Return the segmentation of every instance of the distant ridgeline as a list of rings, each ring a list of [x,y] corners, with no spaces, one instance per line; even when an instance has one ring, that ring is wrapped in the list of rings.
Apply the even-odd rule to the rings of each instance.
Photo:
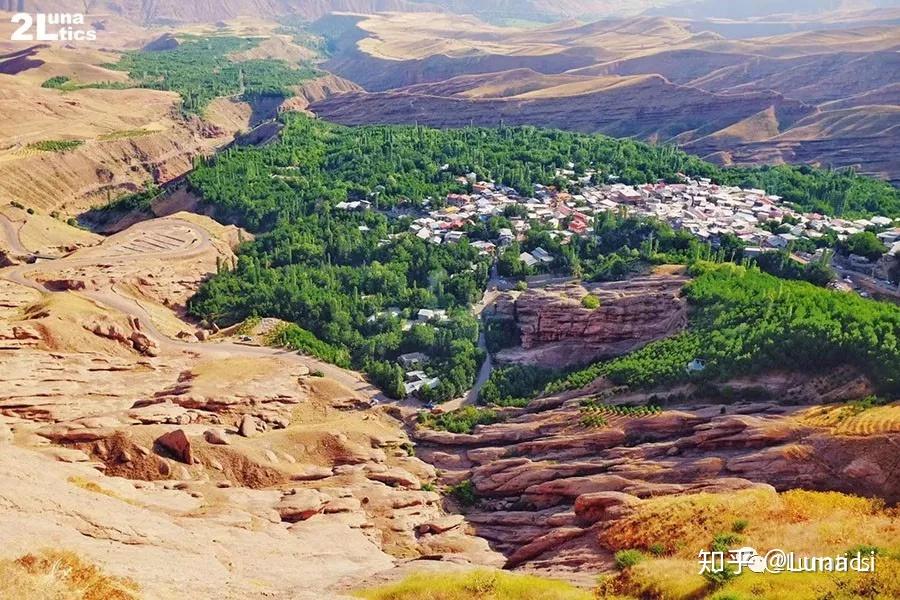
[[[120,61],[106,67],[127,72],[138,87],[178,92],[183,100],[183,108],[186,112],[201,113],[212,100],[218,97],[238,96],[246,100],[264,96],[290,96],[290,88],[315,77],[318,72],[308,65],[293,65],[283,60],[265,59],[236,60],[234,54],[255,48],[263,38],[245,38],[225,36],[213,37],[199,37],[185,36],[170,48],[158,50],[144,50],[129,52],[123,55]]]
[[[221,269],[189,303],[193,315],[227,325],[254,315],[278,317],[297,324],[294,347],[325,358],[345,357],[340,361],[367,371],[390,395],[402,394],[404,373],[396,360],[402,353],[421,352],[429,356],[425,374],[441,379],[438,387],[424,392],[425,399],[444,400],[464,392],[472,383],[482,356],[477,348],[478,326],[467,310],[487,286],[489,261],[467,242],[432,245],[410,234],[407,217],[388,218],[385,208],[421,204],[430,197],[432,208],[441,204],[448,194],[468,191],[459,176],[474,172],[478,179],[502,183],[530,196],[535,183],[569,186],[571,182],[557,178],[557,170],[573,165],[576,175],[595,168],[600,179],[613,174],[628,184],[677,179],[679,173],[744,187],[759,187],[807,209],[831,214],[900,216],[900,193],[888,184],[849,173],[790,167],[723,169],[668,147],[655,147],[634,141],[528,127],[517,128],[440,130],[408,126],[341,127],[298,114],[287,114],[281,140],[262,148],[230,149],[194,171],[188,182],[221,217],[258,233],[256,240],[241,249],[236,270]],[[716,258],[655,221],[649,227],[628,219],[603,223],[604,242],[576,244],[577,259],[600,264],[613,239],[621,239],[620,255],[657,254],[684,262]],[[412,322],[420,309],[448,309],[448,317],[440,323]],[[639,251],[634,245],[641,232],[649,231],[669,245],[663,248],[653,243]],[[338,202],[368,200],[374,210],[350,211],[336,208]],[[671,344],[696,346],[698,339],[687,338]],[[806,337],[810,344],[823,350],[818,337]],[[887,340],[877,351],[897,350]],[[805,291],[807,283],[783,283]],[[767,291],[768,296],[786,293],[777,289]],[[878,376],[888,384],[895,375]],[[635,384],[646,378],[628,376]],[[894,321],[887,327],[898,336]],[[732,302],[726,293],[721,302]]]

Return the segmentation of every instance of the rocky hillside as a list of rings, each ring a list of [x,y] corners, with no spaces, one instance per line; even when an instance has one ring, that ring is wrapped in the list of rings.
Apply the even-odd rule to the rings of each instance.
[[[139,597],[167,597],[184,590],[201,597],[252,598],[338,598],[371,577],[387,580],[409,559],[428,557],[417,566],[445,557],[459,564],[500,565],[504,559],[470,534],[461,516],[447,514],[434,487],[435,469],[412,455],[410,442],[392,411],[372,405],[378,393],[358,375],[299,355],[241,342],[242,330],[220,331],[182,321],[185,301],[218,265],[234,259],[231,246],[247,235],[187,212],[141,223],[103,240],[84,234],[73,253],[33,263],[34,252],[49,258],[60,250],[36,234],[49,218],[4,208],[0,247],[13,247],[20,264],[0,269],[0,497],[4,558],[19,557],[51,545],[132,584]],[[185,568],[171,569],[173,559]]]
[[[164,24],[197,22],[210,23],[241,17],[266,17],[273,18],[286,15],[296,15],[308,20],[314,20],[332,12],[372,13],[390,11],[417,11],[436,10],[438,6],[407,0],[306,0],[299,2],[292,0],[228,0],[220,2],[201,2],[194,0],[182,2],[171,0],[104,0],[90,4],[89,14],[115,14],[140,24]],[[84,10],[84,3],[67,0],[24,0],[29,10],[45,12]]]
[[[449,483],[469,482],[475,499],[465,515],[478,533],[507,558],[507,566],[558,573],[568,571],[573,579],[611,567],[614,547],[604,540],[630,514],[649,498],[698,493],[728,494],[743,490],[788,490],[797,487],[871,495],[896,503],[900,489],[891,474],[896,467],[898,424],[889,422],[862,435],[847,436],[813,418],[817,412],[803,403],[854,398],[867,390],[867,382],[847,371],[816,379],[789,373],[729,384],[735,395],[724,406],[711,390],[671,389],[649,395],[623,392],[600,380],[583,390],[540,398],[524,409],[504,409],[501,423],[477,426],[471,435],[417,428],[418,454],[440,469],[442,479]],[[634,409],[650,403],[661,410]]]

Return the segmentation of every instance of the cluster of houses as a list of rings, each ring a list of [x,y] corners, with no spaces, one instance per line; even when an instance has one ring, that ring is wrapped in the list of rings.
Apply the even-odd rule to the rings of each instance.
[[[442,323],[449,320],[449,316],[446,310],[442,309],[431,309],[424,308],[412,311],[415,317],[414,319],[404,319],[402,327],[404,331],[411,329],[413,325],[429,323]],[[395,307],[390,307],[371,315],[368,319],[369,322],[376,322],[378,319],[391,317],[403,319],[404,312],[399,308]]]
[[[553,231],[554,236],[566,238],[587,233],[590,229],[591,216],[574,208],[571,202],[574,196],[537,185],[534,197],[522,197],[512,188],[490,182],[469,182],[473,186],[470,194],[449,194],[445,207],[428,211],[411,222],[411,230],[419,238],[434,243],[454,243],[465,237],[465,228],[469,224],[495,216],[503,215],[508,206],[517,206],[516,216],[509,217],[511,228],[499,229],[497,239],[489,241],[472,241],[474,246],[489,254],[493,253],[498,246],[505,246],[522,237],[529,230],[531,221],[539,221]],[[527,264],[549,263],[553,261],[553,257],[537,248],[531,253],[523,254],[522,258]]]
[[[414,220],[411,225],[412,232],[422,239],[435,243],[457,242],[464,237],[467,224],[502,214],[509,205],[520,206],[509,219],[512,228],[500,230],[496,240],[472,242],[483,251],[489,253],[524,236],[533,220],[540,222],[565,244],[567,238],[593,233],[593,217],[600,212],[627,210],[629,214],[655,217],[670,224],[676,229],[689,231],[698,238],[716,244],[723,234],[733,234],[747,245],[745,253],[751,256],[769,250],[786,248],[794,241],[802,238],[816,240],[832,229],[841,239],[872,227],[890,227],[894,220],[877,215],[868,219],[848,220],[812,213],[800,213],[781,203],[781,198],[761,190],[717,185],[706,179],[686,179],[680,184],[659,183],[634,186],[617,183],[596,186],[590,185],[591,172],[580,180],[583,185],[579,193],[573,194],[538,185],[533,197],[523,197],[511,188],[489,182],[472,182],[472,192],[467,194],[450,194],[444,207],[432,210]],[[900,253],[900,226],[878,234],[893,255]],[[552,256],[539,248],[521,255],[522,260],[531,266],[554,261]],[[787,216],[789,231],[774,233],[764,226],[771,221],[782,222]]]
[[[624,205],[634,214],[652,216],[669,223],[675,228],[689,231],[697,237],[715,243],[723,234],[732,234],[739,238],[748,246],[744,253],[751,255],[767,250],[787,248],[792,242],[802,238],[816,240],[832,229],[840,240],[871,227],[888,227],[894,222],[891,218],[875,216],[868,219],[848,220],[830,217],[816,213],[801,213],[781,203],[781,198],[761,190],[717,185],[705,178],[677,184],[651,184],[635,187],[618,184],[585,190],[584,195],[589,203],[609,209],[617,209]],[[783,222],[791,223],[787,232],[773,233],[763,225],[772,221]],[[900,227],[881,234],[883,241],[896,241],[900,234]]]
[[[440,379],[436,377],[430,377],[420,369],[429,362],[429,358],[426,354],[419,352],[415,352],[402,355],[398,357],[398,361],[405,370],[404,383],[404,390],[407,397],[416,394],[423,388],[436,388],[440,383]]]

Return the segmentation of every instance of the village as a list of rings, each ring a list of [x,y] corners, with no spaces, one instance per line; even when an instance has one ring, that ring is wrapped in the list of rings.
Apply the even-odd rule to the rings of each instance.
[[[513,188],[488,181],[479,181],[473,173],[457,181],[471,189],[469,193],[449,194],[440,206],[427,200],[422,208],[411,214],[410,232],[424,241],[435,244],[456,243],[468,238],[468,228],[496,216],[505,216],[511,226],[497,230],[495,239],[470,239],[470,243],[486,255],[497,256],[501,250],[516,241],[523,241],[531,228],[537,223],[564,246],[574,237],[593,235],[594,217],[605,212],[655,218],[716,247],[728,233],[742,241],[744,257],[754,258],[766,252],[789,249],[797,260],[806,261],[821,257],[824,247],[808,254],[794,247],[805,247],[831,233],[839,240],[867,230],[879,231],[877,237],[888,249],[888,260],[900,260],[900,223],[882,216],[851,220],[795,211],[778,197],[763,190],[716,185],[709,180],[684,178],[682,183],[659,183],[634,186],[615,182],[599,185],[592,184],[594,172],[577,179],[571,170],[559,170],[558,175],[578,183],[576,194],[537,184],[533,196],[525,198]],[[875,264],[864,257],[851,255],[831,263],[841,278],[834,285],[839,289],[870,295],[859,281],[865,279],[889,293],[897,294],[897,285],[875,278]],[[431,357],[418,352],[399,356],[404,372],[404,392],[407,397],[417,395],[421,389],[438,385],[441,379],[425,373]],[[389,308],[370,317],[370,322],[389,315],[402,318],[404,331],[417,324],[437,324],[448,319],[446,311],[426,309],[403,311],[397,308]],[[545,249],[537,247],[520,254],[519,259],[537,272],[548,272],[556,258]],[[340,202],[336,208],[351,211],[372,209],[369,201]],[[688,368],[702,370],[702,365],[691,363]]]
[[[512,228],[500,230],[496,241],[472,241],[473,245],[490,254],[524,236],[533,221],[539,222],[563,243],[574,236],[591,235],[594,215],[608,211],[654,217],[716,246],[724,234],[733,234],[745,244],[744,255],[752,258],[766,251],[786,249],[800,239],[817,240],[832,230],[839,240],[872,228],[882,230],[877,236],[889,250],[888,255],[897,256],[900,251],[900,229],[891,218],[876,215],[868,219],[847,220],[814,213],[800,213],[781,202],[781,198],[761,190],[716,185],[707,179],[694,180],[686,178],[683,183],[659,183],[634,186],[617,183],[595,186],[590,184],[592,172],[576,181],[582,185],[578,193],[561,192],[549,187],[537,185],[533,197],[523,197],[511,188],[490,182],[475,181],[473,173],[459,182],[471,185],[471,194],[448,194],[446,206],[429,211],[412,222],[411,231],[420,238],[433,243],[453,243],[464,238],[467,224],[505,214],[506,207],[519,205],[522,209],[509,218]],[[552,263],[555,258],[540,247],[519,256],[529,266]],[[863,270],[871,265],[863,257],[851,257],[856,266]],[[787,224],[786,231],[776,233],[766,224]],[[574,177],[574,172],[561,170],[560,176]]]

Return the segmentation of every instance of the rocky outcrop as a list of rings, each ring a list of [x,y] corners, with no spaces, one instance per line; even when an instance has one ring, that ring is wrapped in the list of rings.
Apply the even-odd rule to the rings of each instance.
[[[528,290],[512,302],[501,303],[499,310],[506,316],[514,318],[521,333],[521,347],[500,352],[497,359],[503,362],[532,363],[544,366],[564,367],[591,362],[601,358],[624,354],[655,340],[671,335],[684,327],[687,322],[686,302],[678,296],[686,278],[665,276],[637,278],[629,281],[586,286],[571,284]],[[590,293],[600,298],[601,306],[594,310],[581,307],[581,299]]]
[[[416,429],[419,455],[442,469],[440,478],[449,485],[469,481],[478,501],[465,514],[474,531],[507,557],[508,566],[564,572],[607,567],[612,554],[598,542],[597,532],[629,514],[644,498],[702,492],[725,493],[754,488],[833,490],[881,497],[890,502],[900,501],[900,484],[887,474],[896,466],[897,434],[839,436],[804,419],[806,407],[768,402],[737,401],[723,407],[701,392],[682,389],[654,396],[599,386],[594,388],[604,393],[604,402],[624,406],[663,403],[663,412],[643,416],[631,415],[625,410],[604,410],[605,424],[582,423],[584,392],[545,398],[524,409],[505,409],[505,422],[477,427],[471,435]],[[773,396],[793,402],[809,401],[811,393],[836,400],[857,398],[856,374],[843,372],[816,377],[802,374],[773,374],[756,379],[758,385],[770,384]],[[740,380],[727,383],[741,391]]]
[[[177,308],[231,250],[218,236],[228,232],[205,217],[182,215],[178,218],[146,221],[68,256],[5,270],[0,281],[0,471],[4,509],[0,513],[4,531],[19,530],[2,539],[14,556],[38,549],[33,542],[45,534],[70,549],[92,555],[106,567],[137,580],[150,597],[170,596],[173,589],[189,589],[203,597],[215,596],[213,581],[248,599],[273,594],[301,598],[341,597],[331,586],[393,567],[395,557],[429,557],[499,566],[504,560],[445,510],[434,486],[436,469],[408,453],[409,440],[397,419],[370,400],[378,393],[358,375],[300,355],[228,340],[228,332],[203,342],[178,316]],[[299,563],[316,570],[301,583],[291,573]],[[190,574],[171,569],[172,556],[192,566]],[[64,280],[50,292],[39,284]],[[311,367],[324,370],[323,377],[310,377]],[[264,581],[262,592],[247,581]]]

